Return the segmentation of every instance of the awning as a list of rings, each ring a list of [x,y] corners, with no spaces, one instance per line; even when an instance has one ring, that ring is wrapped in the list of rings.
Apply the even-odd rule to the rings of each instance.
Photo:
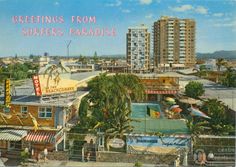
[[[177,94],[177,91],[175,90],[145,90],[146,94]]]
[[[0,140],[15,141],[19,141],[27,135],[27,131],[25,130],[20,130],[10,129],[6,129],[4,130],[0,130]]]
[[[29,133],[24,140],[26,141],[33,142],[51,143],[53,143],[55,134],[57,133],[53,131],[30,131]]]

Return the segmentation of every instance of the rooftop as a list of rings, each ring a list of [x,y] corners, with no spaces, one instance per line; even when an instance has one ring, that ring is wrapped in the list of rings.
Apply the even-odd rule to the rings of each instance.
[[[31,79],[26,79],[20,86],[16,86],[12,87],[12,93],[11,91],[12,97],[12,103],[16,104],[25,103],[26,103],[30,105],[37,104],[37,105],[40,103],[44,105],[44,104],[51,105],[64,106],[69,104],[73,101],[78,97],[81,97],[87,94],[89,92],[87,91],[79,90],[75,93],[69,94],[65,94],[60,96],[58,95],[52,96],[48,96],[52,99],[47,102],[46,100],[40,101],[40,97],[39,96],[35,96],[33,83]],[[101,71],[95,71],[91,72],[77,73],[71,74],[71,79],[81,81],[81,82],[85,82],[101,73]],[[4,99],[3,94],[1,94],[0,99],[0,104],[3,103]]]
[[[236,88],[232,88],[224,86],[208,80],[199,78],[199,77],[189,75],[187,76],[182,75],[182,76],[179,82],[181,88],[184,88],[186,84],[190,81],[196,81],[202,83],[204,86],[205,92],[204,96],[207,98],[215,98],[221,101],[232,110],[236,111]]]

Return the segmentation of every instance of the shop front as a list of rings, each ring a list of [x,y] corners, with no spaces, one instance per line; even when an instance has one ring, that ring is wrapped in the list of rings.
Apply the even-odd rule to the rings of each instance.
[[[10,153],[8,152],[19,152],[21,151],[23,147],[22,143],[23,139],[27,134],[27,131],[25,130],[7,129],[3,129],[5,130],[0,130],[0,142],[1,156],[8,156],[6,155]]]

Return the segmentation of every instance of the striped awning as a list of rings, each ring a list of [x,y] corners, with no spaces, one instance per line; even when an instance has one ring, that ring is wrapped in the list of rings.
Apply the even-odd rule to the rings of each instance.
[[[146,94],[177,94],[177,90],[145,90]]]
[[[53,143],[54,139],[55,133],[54,131],[30,131],[24,140],[27,141],[34,142],[49,143]]]
[[[3,130],[0,130],[0,140],[13,141],[19,141],[27,135],[27,131],[25,130],[8,129],[7,129]]]

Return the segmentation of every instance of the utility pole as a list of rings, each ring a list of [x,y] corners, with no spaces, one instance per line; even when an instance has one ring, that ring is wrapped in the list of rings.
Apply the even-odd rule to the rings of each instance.
[[[70,40],[67,45],[67,57],[69,57],[69,47],[71,43],[71,40]]]

